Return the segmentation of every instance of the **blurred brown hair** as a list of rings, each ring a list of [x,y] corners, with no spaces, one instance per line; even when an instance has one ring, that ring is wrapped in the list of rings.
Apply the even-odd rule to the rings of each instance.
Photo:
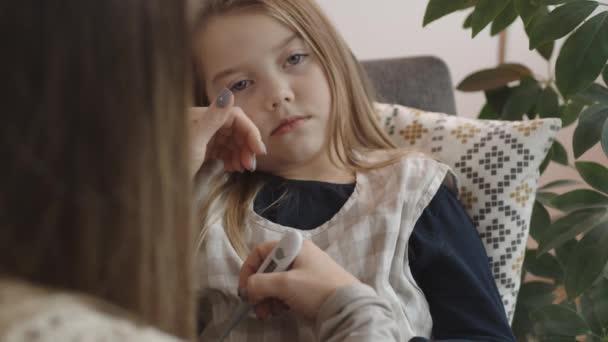
[[[192,338],[194,330],[192,263],[194,241],[191,226],[187,133],[185,111],[191,97],[189,32],[185,0],[79,0],[49,1],[3,1],[0,7],[0,36],[3,46],[0,60],[2,119],[0,127],[0,276],[23,279],[40,285],[97,296],[140,316],[144,321],[183,338]]]

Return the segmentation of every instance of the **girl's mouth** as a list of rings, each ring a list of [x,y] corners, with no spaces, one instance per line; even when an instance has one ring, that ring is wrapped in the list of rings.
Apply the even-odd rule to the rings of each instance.
[[[288,133],[300,126],[312,117],[308,116],[289,116],[281,121],[281,123],[271,132],[271,136],[280,136]]]

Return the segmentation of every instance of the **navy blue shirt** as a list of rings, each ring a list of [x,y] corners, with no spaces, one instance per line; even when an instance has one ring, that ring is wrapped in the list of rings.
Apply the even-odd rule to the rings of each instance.
[[[409,241],[408,253],[412,275],[426,297],[433,321],[433,341],[455,342],[474,341],[515,341],[490,269],[486,252],[472,222],[455,196],[445,186],[441,187],[416,223]],[[310,181],[289,180],[269,175],[270,180],[254,199],[254,212],[275,223],[302,230],[314,229],[330,219],[339,211],[354,190],[355,184],[338,184]],[[415,337],[409,342],[426,342],[427,338]]]

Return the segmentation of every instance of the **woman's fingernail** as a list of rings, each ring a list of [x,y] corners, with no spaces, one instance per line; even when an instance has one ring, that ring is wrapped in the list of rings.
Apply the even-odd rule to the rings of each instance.
[[[255,155],[252,155],[251,160],[252,158],[252,167],[250,171],[253,172],[255,172],[257,167],[257,159]]]
[[[225,88],[220,92],[220,93],[216,99],[215,104],[216,102],[217,107],[222,108],[224,108],[229,104],[232,93],[229,89]]]
[[[262,153],[264,155],[268,154],[267,153],[267,150],[266,145],[262,142],[261,141]]]

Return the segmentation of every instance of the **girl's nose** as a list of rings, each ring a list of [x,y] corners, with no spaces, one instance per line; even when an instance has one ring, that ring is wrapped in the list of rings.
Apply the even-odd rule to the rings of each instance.
[[[276,87],[269,97],[268,102],[268,110],[275,111],[286,104],[294,101],[294,94],[290,87],[286,85],[282,85],[277,87]]]

